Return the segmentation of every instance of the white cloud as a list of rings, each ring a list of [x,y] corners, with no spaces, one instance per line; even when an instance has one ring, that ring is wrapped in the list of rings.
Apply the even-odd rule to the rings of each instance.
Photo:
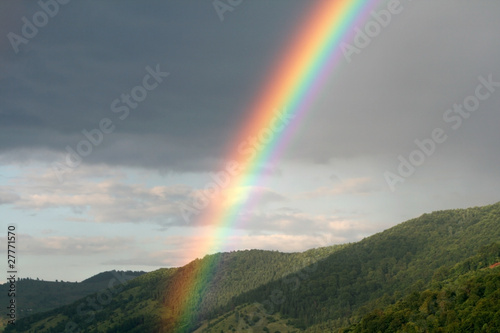
[[[377,228],[372,225],[354,216],[340,216],[313,214],[297,211],[285,211],[278,209],[279,210],[262,213],[258,212],[248,212],[240,216],[239,222],[235,223],[231,228],[250,231],[253,235],[258,235],[272,232],[283,233],[289,235],[315,235],[319,233],[324,233],[331,234],[338,238],[347,239],[356,239],[361,235],[366,235],[371,233]]]
[[[149,187],[143,184],[127,184],[124,180],[121,172],[112,176],[109,169],[101,166],[93,167],[81,166],[75,174],[64,183],[60,183],[51,175],[50,171],[41,169],[28,171],[24,177],[15,179],[4,185],[0,196],[0,200],[12,202],[15,208],[31,211],[60,208],[67,208],[74,214],[67,216],[67,220],[73,220],[100,222],[154,222],[160,224],[172,224],[179,223],[179,203],[188,200],[188,187],[180,185],[172,186],[155,186]]]
[[[46,169],[31,168],[24,171],[25,176],[21,178],[16,178],[5,185],[0,193],[0,203],[4,201],[13,204],[15,208],[28,211],[35,211],[53,209],[66,209],[65,221],[112,223],[154,223],[164,227],[175,226],[198,226],[207,222],[197,218],[202,215],[202,210],[191,221],[184,221],[181,212],[181,208],[187,206],[193,207],[193,201],[202,196],[209,198],[209,206],[205,209],[210,209],[216,206],[228,208],[245,200],[250,196],[259,198],[254,203],[254,207],[263,207],[273,203],[288,200],[285,196],[269,188],[254,186],[239,187],[232,189],[223,189],[219,188],[217,194],[211,194],[209,190],[202,188],[197,189],[184,185],[150,185],[129,183],[124,172],[112,173],[111,168],[103,166],[93,166],[81,165],[65,182],[61,183]]]
[[[51,236],[45,237],[35,237],[28,234],[20,234],[19,237],[22,241],[19,246],[21,253],[26,256],[33,255],[39,256],[44,255],[87,256],[95,254],[105,254],[118,253],[126,250],[130,250],[135,243],[135,240],[129,237],[106,237],[102,236],[90,237]]]

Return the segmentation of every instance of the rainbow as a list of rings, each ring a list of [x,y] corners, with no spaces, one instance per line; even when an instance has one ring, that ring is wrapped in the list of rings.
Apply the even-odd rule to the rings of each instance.
[[[338,65],[344,61],[340,45],[342,41],[352,39],[355,26],[363,22],[375,5],[375,0],[318,0],[311,3],[311,10],[307,13],[295,32],[291,34],[290,40],[276,61],[275,68],[263,84],[263,89],[258,92],[254,101],[248,108],[247,116],[232,142],[237,144],[227,147],[227,157],[238,166],[238,173],[222,191],[225,198],[241,198],[232,203],[227,200],[213,200],[205,211],[199,217],[203,223],[215,226],[213,233],[205,237],[204,242],[197,245],[195,257],[220,251],[224,247],[223,241],[234,226],[240,222],[238,216],[242,210],[252,204],[255,198],[250,198],[252,187],[263,183],[265,176],[262,172],[265,165],[273,165],[283,153],[288,143],[326,81]],[[186,283],[183,297],[186,308],[191,294],[190,285],[197,283],[194,274]],[[207,267],[201,274],[198,270],[196,276],[214,274]],[[186,320],[190,315],[180,310],[179,315]],[[249,138],[260,138],[256,144],[250,145]]]

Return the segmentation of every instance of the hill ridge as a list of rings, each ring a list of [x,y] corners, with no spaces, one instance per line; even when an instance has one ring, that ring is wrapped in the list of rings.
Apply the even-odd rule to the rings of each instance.
[[[34,328],[41,332],[49,332],[64,329],[66,322],[73,321],[82,331],[117,332],[191,332],[205,323],[246,304],[272,304],[274,309],[262,312],[270,316],[278,315],[285,319],[293,329],[302,332],[322,324],[337,330],[357,322],[370,311],[387,306],[414,292],[420,292],[430,287],[434,274],[442,267],[456,264],[479,253],[480,248],[500,240],[500,202],[489,206],[437,211],[422,215],[399,224],[355,243],[311,250],[299,253],[266,252],[257,250],[214,254],[194,261],[182,267],[151,272],[133,280],[105,306],[88,323],[77,312],[77,308],[82,305],[82,300],[41,316],[33,316],[22,321],[17,329],[21,332]],[[182,280],[183,274],[197,274],[201,264],[213,265],[217,268],[211,278],[200,276],[199,285],[195,285],[196,298],[190,299],[188,304],[189,314],[176,326],[168,325],[179,310],[169,299],[185,287],[181,283],[173,287],[173,282]]]

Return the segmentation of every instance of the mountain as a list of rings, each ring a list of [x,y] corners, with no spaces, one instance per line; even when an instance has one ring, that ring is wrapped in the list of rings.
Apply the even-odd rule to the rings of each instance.
[[[191,276],[197,276],[198,282],[193,288],[192,293],[198,295],[197,301],[186,306],[191,307],[200,307],[198,316],[202,318],[221,313],[221,307],[227,304],[233,296],[250,291],[261,285],[280,278],[321,259],[343,248],[345,244],[323,248],[315,249],[300,253],[282,253],[275,251],[252,250],[210,255],[202,259],[198,259],[181,268],[162,269],[146,274],[126,283],[115,283],[112,287],[67,306],[20,320],[13,326],[8,327],[6,331],[28,331],[35,328],[37,332],[63,332],[67,327],[69,332],[74,328],[91,331],[98,327],[117,332],[125,331],[141,322],[137,332],[154,331],[160,326],[165,326],[170,330],[169,322],[179,305],[172,302],[184,294],[183,289],[187,287],[182,284]],[[207,270],[213,273],[209,275],[201,275]],[[196,313],[189,309],[187,313]],[[186,321],[193,319],[188,317]]]
[[[494,249],[500,239],[500,203],[488,206],[432,212],[408,221],[355,243],[310,250],[302,253],[286,253],[256,250],[214,254],[194,261],[183,267],[157,270],[115,287],[60,308],[19,320],[15,327],[7,327],[6,332],[123,332],[243,332],[251,329],[255,332],[364,332],[362,325],[378,315],[384,318],[401,310],[412,296],[419,301],[403,311],[414,311],[418,302],[426,302],[429,293],[445,293],[457,280],[456,291],[469,283],[489,291],[499,268],[486,269],[485,265],[492,265],[499,261]],[[464,313],[462,307],[471,309],[476,303],[456,303],[458,316]],[[409,314],[401,322],[399,329],[415,318]],[[496,295],[484,292],[489,303]],[[460,271],[460,265],[469,265],[467,270]],[[482,263],[477,262],[477,256],[484,256]],[[481,277],[483,273],[492,277]]]
[[[354,333],[395,332],[500,332],[500,263],[500,243],[495,243],[480,250],[480,254],[467,259],[453,267],[442,267],[434,275],[429,289],[419,292],[415,291],[397,302],[386,307],[374,310],[362,317],[359,322],[340,329],[335,328],[327,324],[321,324],[308,327],[304,332],[331,332]],[[258,305],[245,305],[237,307],[224,315],[204,323],[195,333],[210,332],[248,332],[252,330],[256,332],[303,332],[279,313],[259,315],[260,310]]]
[[[123,271],[116,271],[111,271],[100,273],[81,282],[45,281],[37,279],[23,278],[16,281],[16,288],[19,292],[16,293],[16,303],[17,301],[16,315],[18,319],[37,313],[43,312],[69,304],[87,295],[92,294],[107,287],[107,284],[111,276],[118,275],[124,279],[129,280],[146,273],[145,272]],[[5,300],[2,304],[8,302],[7,296],[9,287],[8,283],[0,284],[0,294]]]
[[[458,264],[451,269],[445,268],[435,273],[431,288],[421,292],[414,292],[398,302],[383,309],[378,309],[363,317],[360,322],[344,330],[344,332],[360,333],[377,332],[415,332],[430,331],[453,332],[500,332],[500,266],[498,261],[500,257],[500,242],[482,249],[478,255]]]

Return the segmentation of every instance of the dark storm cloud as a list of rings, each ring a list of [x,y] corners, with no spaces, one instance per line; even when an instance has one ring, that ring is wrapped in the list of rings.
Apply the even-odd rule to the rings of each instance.
[[[26,44],[21,44],[16,55],[9,44],[1,50],[0,152],[8,152],[11,159],[26,155],[19,154],[19,147],[28,152],[41,148],[64,153],[67,145],[74,148],[84,137],[80,131],[98,128],[101,119],[110,118],[116,128],[84,159],[84,163],[102,163],[186,171],[197,171],[217,168],[227,145],[241,123],[245,109],[270,71],[273,61],[292,34],[307,6],[306,1],[246,1],[226,14],[222,23],[210,2],[155,1],[144,3],[129,1],[105,2],[93,1],[68,3]],[[324,162],[332,158],[348,158],[367,155],[395,156],[412,152],[414,140],[428,137],[434,128],[448,126],[442,119],[444,111],[473,93],[479,76],[492,74],[495,80],[500,81],[497,63],[500,57],[499,22],[496,18],[500,4],[494,1],[472,2],[442,1],[402,2],[404,9],[360,54],[355,54],[351,63],[341,62],[340,68],[307,115],[300,134],[289,151],[289,157]],[[486,101],[459,131],[448,132],[450,140],[445,144],[467,149],[470,154],[491,155],[499,136],[496,125],[499,121],[500,91]],[[148,67],[157,67],[170,74],[123,120],[110,107],[113,101],[142,83]],[[10,31],[20,34],[23,16],[29,18],[40,9],[36,3],[27,1],[13,11],[19,19],[10,19],[2,25],[4,36]],[[455,150],[441,152],[452,155]]]
[[[9,45],[1,50],[2,73],[0,80],[2,98],[0,104],[0,153],[20,148],[42,148],[64,152],[66,145],[73,147],[84,138],[80,131],[98,128],[100,119],[110,118],[117,127],[84,161],[182,170],[212,167],[215,160],[219,158],[230,136],[241,123],[246,106],[254,94],[281,45],[301,14],[304,4],[283,1],[241,5],[221,22],[211,2],[154,1],[146,3],[126,1],[104,3],[97,1],[75,2],[60,6],[59,11],[28,43],[20,43],[17,55]],[[111,103],[123,94],[130,94],[132,88],[141,84],[149,66],[171,74],[155,89],[148,92],[147,98],[122,121],[111,110]],[[2,26],[4,36],[11,32],[22,35],[23,16],[31,20],[34,13],[42,9],[34,2],[26,2],[17,19]]]

